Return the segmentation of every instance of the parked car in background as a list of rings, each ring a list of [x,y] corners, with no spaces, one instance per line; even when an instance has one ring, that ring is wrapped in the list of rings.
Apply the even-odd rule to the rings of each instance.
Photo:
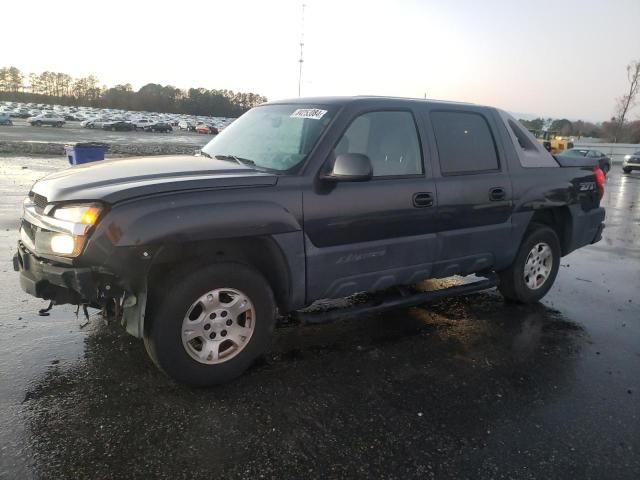
[[[177,125],[180,130],[195,131],[196,127],[195,123],[185,120],[181,120],[183,121],[179,121]]]
[[[158,122],[146,126],[144,127],[144,131],[155,132],[168,133],[172,131],[173,130],[172,126],[165,122]]]
[[[136,129],[143,129],[146,127],[155,123],[153,120],[144,118],[140,118],[142,119],[137,119],[132,122],[134,125]]]
[[[216,134],[218,133],[218,129],[212,125],[203,123],[199,123],[195,128],[196,133],[209,134]]]
[[[94,121],[90,124],[89,128],[97,128],[101,129],[107,124],[111,123],[113,120],[110,118],[97,118],[93,120]]]
[[[81,122],[80,125],[83,128],[93,128],[93,122],[97,119],[93,118],[89,118]]]
[[[55,127],[62,127],[66,123],[64,118],[59,115],[55,113],[48,112],[46,113],[42,113],[39,115],[32,117],[27,120],[30,125],[39,127],[45,125],[49,125]]]
[[[104,123],[102,128],[105,130],[118,131],[132,131],[136,129],[132,122],[121,120],[105,123]]]
[[[220,131],[235,119],[208,115],[200,115],[178,114],[162,112],[142,111],[133,111],[111,108],[100,108],[80,106],[52,105],[30,102],[6,102],[0,101],[0,111],[13,118],[24,118],[37,117],[43,114],[49,114],[56,115],[68,122],[80,122],[80,126],[86,128],[104,128],[105,122],[124,121],[129,121],[138,129],[142,130],[146,126],[158,123],[165,123],[176,129],[195,131],[196,125],[201,124],[208,125]],[[201,128],[204,134],[216,130]],[[49,124],[47,121],[41,124]]]
[[[584,158],[593,159],[604,173],[606,175],[610,171],[611,167],[611,159],[600,151],[592,149],[573,148],[566,151],[559,155],[568,159],[575,158]]]
[[[4,112],[0,112],[0,125],[6,125],[10,126],[14,124],[13,123],[11,119],[9,114]]]
[[[627,174],[634,170],[640,170],[640,150],[630,155],[625,155],[623,162],[623,173]]]
[[[7,112],[11,117],[20,118],[28,118],[32,116],[32,114],[26,109],[15,109]]]

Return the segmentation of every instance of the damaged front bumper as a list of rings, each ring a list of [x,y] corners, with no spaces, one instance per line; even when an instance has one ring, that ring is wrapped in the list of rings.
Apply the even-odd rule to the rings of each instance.
[[[113,275],[90,268],[58,265],[37,256],[25,247],[23,243],[18,242],[18,251],[13,258],[13,264],[14,270],[20,273],[20,286],[27,293],[35,297],[51,301],[53,305],[61,305],[65,304],[82,305],[103,309],[110,305],[114,305],[116,319],[120,320],[130,334],[140,338],[142,334],[144,314],[146,303],[146,286],[137,295],[122,288],[118,283]]]
[[[13,264],[14,270],[20,273],[20,286],[27,293],[35,297],[53,301],[56,304],[96,304],[98,300],[98,283],[94,272],[89,268],[70,267],[56,265],[45,259],[37,257],[25,247],[23,243],[19,242],[18,251],[13,258]]]

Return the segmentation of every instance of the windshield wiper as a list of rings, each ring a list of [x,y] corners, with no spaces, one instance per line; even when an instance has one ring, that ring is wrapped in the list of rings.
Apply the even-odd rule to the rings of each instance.
[[[271,168],[257,165],[255,161],[234,155],[215,155],[214,158],[221,160],[230,161],[234,161],[240,165],[247,166],[258,171],[265,172],[280,173],[280,171],[276,169]]]
[[[200,150],[200,155],[205,157],[208,158],[212,159],[213,157],[209,154],[203,150]]]
[[[240,157],[233,155],[215,155],[215,158],[219,160],[232,160],[241,165],[245,166],[256,167],[256,163],[252,160]]]

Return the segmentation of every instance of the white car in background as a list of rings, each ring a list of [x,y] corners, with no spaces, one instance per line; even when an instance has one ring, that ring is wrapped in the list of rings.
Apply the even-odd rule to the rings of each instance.
[[[92,128],[93,124],[93,122],[97,119],[95,118],[89,118],[80,122],[80,126],[83,128]]]
[[[156,121],[154,120],[149,119],[145,118],[140,118],[132,121],[136,129],[136,130],[143,129],[156,123]]]
[[[97,119],[93,119],[93,121],[89,126],[89,128],[95,128],[102,129],[105,124],[113,121],[113,119],[111,118],[95,118]]]

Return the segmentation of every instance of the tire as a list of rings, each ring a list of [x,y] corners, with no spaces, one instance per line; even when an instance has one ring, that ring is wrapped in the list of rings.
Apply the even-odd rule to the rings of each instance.
[[[276,318],[276,305],[272,291],[266,280],[255,269],[239,264],[226,263],[212,265],[182,276],[176,274],[177,279],[150,298],[149,323],[144,334],[145,347],[153,362],[164,372],[176,381],[195,387],[205,387],[228,382],[239,376],[261,355],[269,349]],[[250,310],[235,317],[230,307],[225,307],[224,297],[232,298],[229,293],[233,294],[238,302],[243,301]],[[183,340],[184,331],[193,336],[191,340]],[[251,329],[250,336],[243,335]],[[216,349],[219,357],[214,356]]]
[[[42,122],[41,121],[37,121],[32,124],[33,125],[37,127],[41,127],[42,126]]]
[[[631,169],[625,168],[623,168],[623,172],[626,174],[627,174],[631,173]]]
[[[500,282],[499,289],[506,300],[522,303],[534,303],[543,298],[553,285],[559,269],[561,252],[559,239],[554,230],[544,225],[534,224],[526,231],[525,237],[511,266],[499,273]],[[529,274],[525,276],[525,268]],[[535,272],[532,276],[531,269]],[[544,247],[549,248],[548,252]]]

